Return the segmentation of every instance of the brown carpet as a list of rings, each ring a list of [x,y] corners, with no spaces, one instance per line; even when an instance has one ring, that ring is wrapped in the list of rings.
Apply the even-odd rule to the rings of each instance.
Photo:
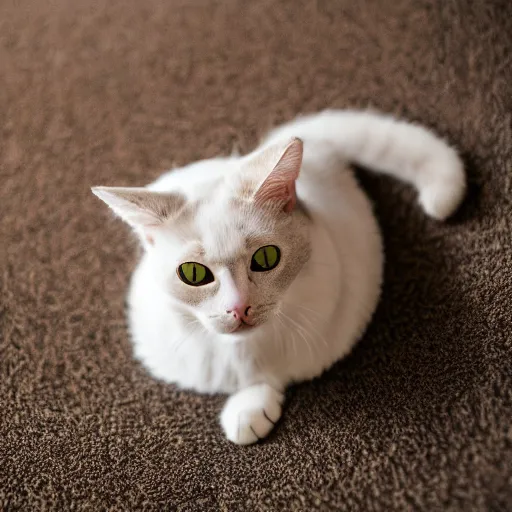
[[[1,0],[0,11],[0,510],[179,510],[183,511],[362,510],[456,510],[497,511],[512,510],[512,5],[509,1],[415,0],[386,1],[159,0]],[[198,396],[152,380],[132,358],[123,312],[126,283],[136,257],[136,246],[127,231],[88,190],[91,185],[143,185],[171,166],[229,151],[235,145],[247,152],[270,125],[326,107],[365,107],[370,105],[432,126],[460,148],[469,172],[470,193],[457,217],[443,226],[427,219],[417,207],[411,190],[390,180],[362,174],[361,179],[375,201],[387,245],[386,285],[374,323],[352,355],[318,380],[292,388],[283,420],[267,442],[244,449],[225,442],[217,420],[224,398]]]

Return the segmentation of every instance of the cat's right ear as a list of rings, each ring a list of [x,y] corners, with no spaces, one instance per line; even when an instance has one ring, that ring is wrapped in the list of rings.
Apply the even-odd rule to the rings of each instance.
[[[144,188],[122,187],[93,187],[92,192],[106,203],[117,215],[134,228],[136,232],[149,242],[153,242],[152,233],[170,219],[176,218],[185,205],[186,200],[181,194],[155,192]]]

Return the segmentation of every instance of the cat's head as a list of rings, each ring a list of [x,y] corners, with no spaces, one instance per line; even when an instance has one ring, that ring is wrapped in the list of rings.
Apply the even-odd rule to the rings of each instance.
[[[160,193],[143,188],[120,188],[102,187],[94,188],[93,192],[103,200],[122,218],[132,226],[141,238],[151,265],[153,278],[164,288],[171,298],[199,320],[207,329],[224,334],[235,333],[241,336],[264,323],[278,311],[286,291],[310,256],[309,221],[303,209],[296,204],[295,183],[298,177],[302,161],[302,141],[293,138],[286,146],[278,145],[268,147],[255,154],[237,161],[238,168],[229,173],[225,178],[208,186],[202,193],[189,194],[181,192]]]

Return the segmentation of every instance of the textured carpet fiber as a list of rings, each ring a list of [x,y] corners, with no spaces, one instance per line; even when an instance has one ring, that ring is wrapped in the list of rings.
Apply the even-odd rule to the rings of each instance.
[[[458,510],[496,511],[512,509],[512,4],[506,1],[410,0],[385,1],[157,0],[1,0],[0,9],[0,510],[246,510]],[[127,280],[138,253],[129,233],[88,190],[91,185],[143,185],[172,166],[237,148],[247,152],[271,125],[323,107],[371,107],[400,114],[434,128],[459,148],[468,167],[469,195],[457,216],[445,225],[425,219],[410,189],[386,178],[360,175],[376,206],[388,248],[383,297],[371,327],[352,355],[315,381],[291,388],[283,420],[267,442],[242,449],[224,440],[217,420],[224,398],[198,396],[155,381],[132,358],[123,311]]]

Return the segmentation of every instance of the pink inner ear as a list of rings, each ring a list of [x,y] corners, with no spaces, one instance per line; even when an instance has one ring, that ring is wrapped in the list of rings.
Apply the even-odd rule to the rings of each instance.
[[[299,175],[302,160],[303,148],[301,139],[293,139],[287,147],[279,161],[258,190],[255,196],[255,204],[261,205],[270,201],[284,204],[283,211],[290,213],[294,209],[296,202],[296,181]]]
[[[285,204],[284,211],[288,213],[292,211],[294,209],[296,202],[296,189],[295,180],[294,182],[288,185],[288,189],[287,193],[289,197],[288,202]]]
[[[286,181],[277,176],[272,176],[272,173],[259,189],[255,197],[255,201],[257,205],[262,205],[269,202],[275,202],[284,203],[283,211],[287,212],[291,212],[295,206],[296,202],[296,197],[295,180]]]

